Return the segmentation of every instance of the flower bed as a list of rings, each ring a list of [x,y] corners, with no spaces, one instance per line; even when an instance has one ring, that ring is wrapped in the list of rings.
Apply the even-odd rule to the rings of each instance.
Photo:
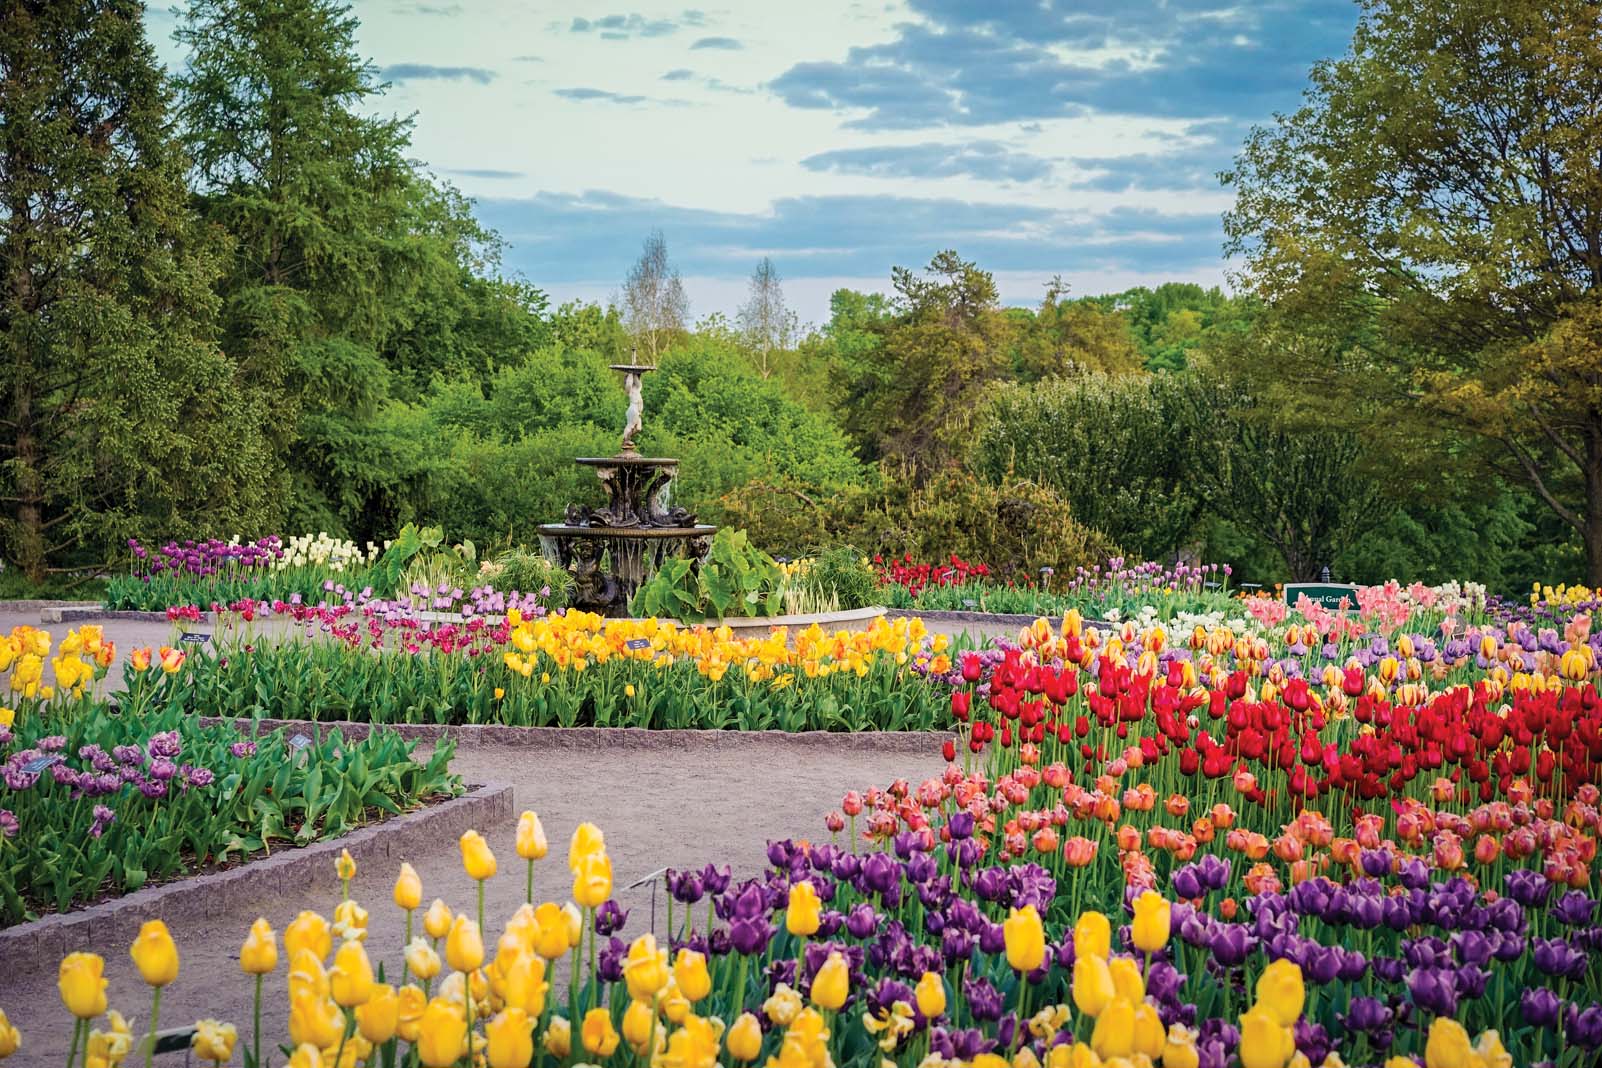
[[[967,611],[991,614],[1059,617],[1073,610],[1092,618],[1117,620],[1148,612],[1166,621],[1180,614],[1231,610],[1233,600],[1227,589],[1229,565],[1167,566],[1155,563],[1129,564],[1121,558],[1060,575],[1047,567],[1036,580],[998,582],[984,563],[965,561],[953,554],[947,562],[917,562],[909,556],[899,559],[874,557],[886,607],[946,612]]]

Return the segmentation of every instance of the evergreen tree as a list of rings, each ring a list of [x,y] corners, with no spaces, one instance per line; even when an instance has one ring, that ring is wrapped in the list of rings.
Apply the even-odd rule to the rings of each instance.
[[[0,389],[6,398],[0,440],[0,550],[36,582],[72,549],[100,550],[129,534],[237,527],[259,521],[264,507],[265,465],[258,424],[248,412],[231,368],[214,343],[218,250],[192,217],[185,182],[186,160],[170,132],[164,77],[142,29],[143,4],[131,0],[12,0],[0,12],[0,307]]]

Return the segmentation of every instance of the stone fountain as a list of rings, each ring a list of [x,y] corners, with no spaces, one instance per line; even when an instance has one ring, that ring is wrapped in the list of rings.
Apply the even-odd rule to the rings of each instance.
[[[642,377],[655,367],[633,363],[610,366],[622,374],[628,402],[619,455],[605,458],[575,458],[576,464],[593,469],[606,492],[607,504],[595,509],[571,504],[566,510],[564,523],[539,526],[543,554],[575,575],[572,603],[576,608],[612,616],[626,616],[629,599],[666,558],[684,556],[703,557],[718,527],[696,523],[694,514],[671,504],[671,485],[677,473],[678,459],[642,457],[634,444],[643,426]]]

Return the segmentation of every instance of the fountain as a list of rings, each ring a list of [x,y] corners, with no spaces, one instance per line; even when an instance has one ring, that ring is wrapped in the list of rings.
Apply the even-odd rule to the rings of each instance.
[[[543,554],[575,575],[572,599],[574,607],[611,616],[624,616],[631,596],[667,557],[704,555],[718,527],[696,523],[693,513],[671,505],[670,490],[677,471],[678,459],[642,457],[634,443],[643,426],[642,376],[655,367],[633,363],[610,366],[623,375],[628,404],[619,455],[605,458],[575,458],[576,464],[594,469],[607,495],[606,505],[593,509],[577,505],[567,507],[564,523],[539,526]]]

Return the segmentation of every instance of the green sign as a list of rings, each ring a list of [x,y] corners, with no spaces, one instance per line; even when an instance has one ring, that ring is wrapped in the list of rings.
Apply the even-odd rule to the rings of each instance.
[[[1294,607],[1304,595],[1322,607],[1330,609],[1339,609],[1344,599],[1347,608],[1357,610],[1357,587],[1353,585],[1322,583],[1292,583],[1284,586],[1284,598],[1286,603]]]

